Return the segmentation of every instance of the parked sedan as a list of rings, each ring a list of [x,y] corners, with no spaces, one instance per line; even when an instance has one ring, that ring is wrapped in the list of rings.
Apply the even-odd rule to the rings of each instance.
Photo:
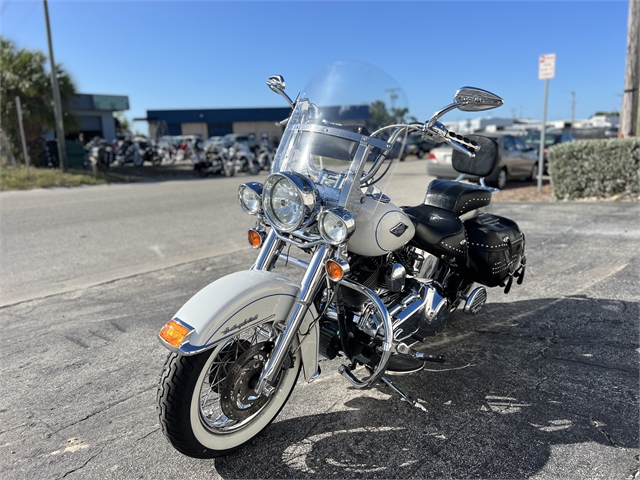
[[[515,180],[531,180],[537,178],[537,155],[534,149],[525,145],[520,138],[509,134],[500,135],[496,132],[486,136],[497,139],[501,156],[501,160],[493,172],[485,178],[485,184],[503,189],[508,181]],[[455,179],[460,173],[454,170],[451,162],[453,149],[445,144],[430,151],[427,166],[427,174],[439,178]],[[466,176],[473,181],[478,181],[478,177]]]
[[[406,155],[416,155],[420,160],[432,149],[437,145],[425,139],[419,134],[411,134],[407,136],[404,149],[404,154],[401,159],[402,161]]]
[[[548,173],[548,166],[547,153],[549,148],[555,145],[570,142],[574,142],[575,138],[569,133],[560,131],[547,131],[545,134],[545,147],[543,151],[543,155],[544,161],[543,165],[544,173]],[[540,132],[533,132],[522,138],[523,142],[529,147],[533,148],[537,152],[539,152],[540,142]]]

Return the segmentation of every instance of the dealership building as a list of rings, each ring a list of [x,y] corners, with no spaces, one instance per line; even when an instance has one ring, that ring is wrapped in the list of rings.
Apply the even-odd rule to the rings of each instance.
[[[200,109],[178,110],[147,110],[147,118],[138,120],[146,120],[149,125],[149,137],[155,139],[165,135],[199,135],[203,140],[213,136],[222,136],[229,133],[244,134],[254,134],[258,139],[266,135],[272,141],[279,141],[285,128],[281,123],[291,114],[291,109],[287,107],[267,108]],[[330,107],[323,110],[324,117],[328,120],[340,123],[363,123],[369,116],[368,106],[358,106],[345,109],[338,107]]]
[[[127,96],[115,95],[79,94],[69,102],[69,108],[74,115],[80,120],[80,132],[83,133],[85,140],[89,140],[95,136],[101,137],[110,141],[116,137],[116,121],[112,112],[129,110],[129,100]],[[76,137],[77,133],[72,134]]]

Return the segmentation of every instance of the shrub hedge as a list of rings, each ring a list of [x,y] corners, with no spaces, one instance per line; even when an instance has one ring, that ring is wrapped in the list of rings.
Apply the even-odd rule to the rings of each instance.
[[[548,150],[549,171],[553,188],[555,199],[567,200],[590,197],[608,198],[614,196],[638,196],[640,192],[640,139],[583,140],[556,145]]]

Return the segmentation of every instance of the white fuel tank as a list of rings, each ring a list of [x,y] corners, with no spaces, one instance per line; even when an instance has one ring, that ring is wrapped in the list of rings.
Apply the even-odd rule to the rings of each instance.
[[[408,216],[392,203],[382,203],[370,196],[365,196],[366,200],[354,214],[356,221],[356,230],[347,245],[348,251],[365,256],[380,256],[400,248],[411,240],[415,233],[415,228]]]

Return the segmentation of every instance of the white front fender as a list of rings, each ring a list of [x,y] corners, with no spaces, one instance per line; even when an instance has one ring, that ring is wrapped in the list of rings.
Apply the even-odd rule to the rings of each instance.
[[[299,297],[299,286],[286,277],[273,272],[258,270],[236,272],[219,279],[200,290],[179,309],[174,318],[190,330],[188,337],[177,350],[161,340],[164,346],[183,355],[193,355],[209,349],[244,330],[269,321],[287,321]],[[300,328],[306,335],[298,335],[305,378],[309,381],[317,371],[319,333],[317,322],[313,322],[315,309],[310,308]]]

